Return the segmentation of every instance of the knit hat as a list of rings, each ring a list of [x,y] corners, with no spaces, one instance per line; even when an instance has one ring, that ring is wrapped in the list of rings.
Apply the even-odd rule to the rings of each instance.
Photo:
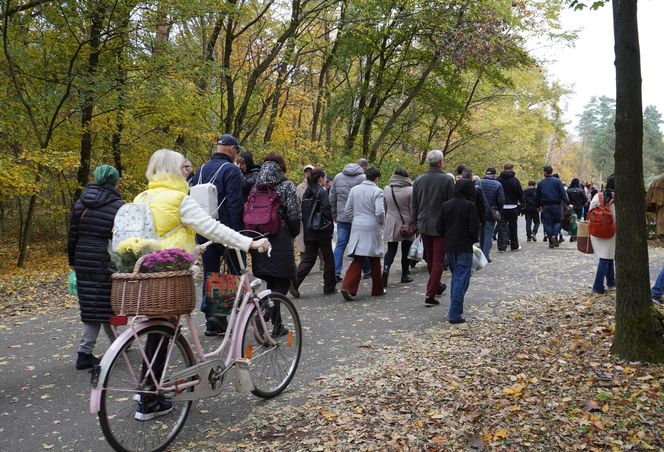
[[[615,177],[613,174],[609,176],[607,180],[606,188],[611,190],[615,190]]]
[[[119,173],[117,169],[110,165],[100,165],[94,170],[95,182],[101,185],[109,184],[110,185],[115,185],[118,181],[120,177]]]

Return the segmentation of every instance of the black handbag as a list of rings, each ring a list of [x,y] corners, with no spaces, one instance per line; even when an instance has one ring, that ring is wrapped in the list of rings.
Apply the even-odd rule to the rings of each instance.
[[[321,189],[319,189],[315,194],[314,202],[310,213],[306,225],[309,230],[316,231],[324,231],[329,229],[332,224],[331,222],[326,222],[323,216],[323,214],[318,207],[319,205],[319,193]]]
[[[417,230],[415,225],[411,223],[406,223],[400,211],[400,209],[396,199],[393,186],[390,186],[393,199],[394,202],[401,220],[402,224],[400,228],[400,234],[402,238],[407,238],[415,234]]]

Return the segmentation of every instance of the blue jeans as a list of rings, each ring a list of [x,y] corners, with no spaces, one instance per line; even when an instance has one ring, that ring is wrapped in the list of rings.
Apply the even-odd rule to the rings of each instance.
[[[336,275],[340,275],[342,270],[344,253],[349,239],[351,227],[351,223],[343,222],[337,222],[337,243],[334,251],[335,271]]]
[[[541,215],[541,219],[545,232],[548,237],[556,237],[560,234],[561,226],[562,213],[560,204],[552,204],[544,206]]]
[[[658,300],[662,300],[662,296],[664,295],[664,267],[663,267],[659,274],[653,287],[652,288],[652,297]]]
[[[468,288],[471,276],[472,260],[472,253],[468,252],[447,252],[446,257],[452,276],[451,280],[450,303],[450,307],[448,315],[448,320],[460,320],[463,316],[463,306],[465,294]]]
[[[340,275],[342,271],[344,254],[349,240],[352,223],[344,222],[337,222],[337,243],[333,253],[334,254],[335,270],[336,275]],[[369,260],[365,259],[363,263],[363,273],[367,274],[371,272],[371,266]]]
[[[604,259],[600,258],[599,261],[595,279],[592,290],[595,292],[603,292],[606,290],[604,286],[604,282],[605,278],[608,287],[615,287],[616,285],[614,269],[614,259]]]
[[[496,223],[493,221],[487,221],[482,224],[482,228],[480,236],[480,247],[487,260],[489,259],[489,254],[492,247],[494,229]]]

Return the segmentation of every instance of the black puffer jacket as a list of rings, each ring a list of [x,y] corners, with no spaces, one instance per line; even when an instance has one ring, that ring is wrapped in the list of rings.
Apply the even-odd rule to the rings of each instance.
[[[519,179],[515,177],[515,171],[503,171],[497,180],[502,184],[505,197],[505,204],[511,204],[518,205],[522,210],[525,206],[525,202],[523,196],[523,191]]]
[[[90,183],[84,189],[80,197],[76,202],[72,210],[68,239],[68,250],[69,264],[74,267],[77,278],[77,286],[82,322],[107,322],[112,312],[110,304],[111,282],[110,257],[108,253],[109,241],[112,237],[113,222],[117,211],[123,203],[117,190],[113,186]]]

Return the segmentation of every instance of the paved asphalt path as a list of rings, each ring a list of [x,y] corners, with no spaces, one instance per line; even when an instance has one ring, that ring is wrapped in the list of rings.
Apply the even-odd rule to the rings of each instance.
[[[441,299],[441,307],[424,308],[424,289],[427,279],[425,264],[421,262],[413,272],[415,282],[401,285],[396,262],[386,297],[371,298],[366,280],[361,286],[357,302],[344,303],[340,295],[322,296],[321,274],[317,267],[301,287],[302,296],[296,303],[304,328],[303,354],[299,369],[289,388],[277,399],[264,401],[248,395],[226,392],[219,397],[196,402],[184,428],[174,445],[176,449],[200,440],[242,441],[242,430],[227,428],[244,420],[253,408],[265,404],[303,403],[309,391],[323,383],[328,375],[341,373],[348,367],[369,365],[379,357],[380,345],[397,342],[400,331],[424,331],[435,325],[447,326],[445,321],[449,302],[448,292]],[[96,417],[88,413],[89,393],[89,374],[85,371],[75,371],[74,362],[81,328],[77,309],[60,309],[35,316],[14,317],[0,321],[0,451],[34,451],[45,450],[102,451],[110,450],[103,437]],[[494,245],[491,265],[473,275],[466,299],[466,317],[471,324],[477,307],[492,301],[508,300],[519,296],[577,290],[590,291],[596,265],[595,258],[577,252],[573,243],[564,242],[559,249],[551,250],[541,242],[541,231],[537,243],[525,243],[525,236],[521,238],[522,251],[498,253]],[[664,259],[664,249],[650,249],[651,279],[656,276]],[[104,351],[110,345],[102,332],[97,351]],[[210,350],[219,339],[201,337]],[[449,285],[450,272],[445,272],[442,279]],[[243,429],[250,431],[260,427],[246,424]],[[203,332],[203,319],[198,313],[197,320]],[[521,218],[520,231],[525,227]]]

